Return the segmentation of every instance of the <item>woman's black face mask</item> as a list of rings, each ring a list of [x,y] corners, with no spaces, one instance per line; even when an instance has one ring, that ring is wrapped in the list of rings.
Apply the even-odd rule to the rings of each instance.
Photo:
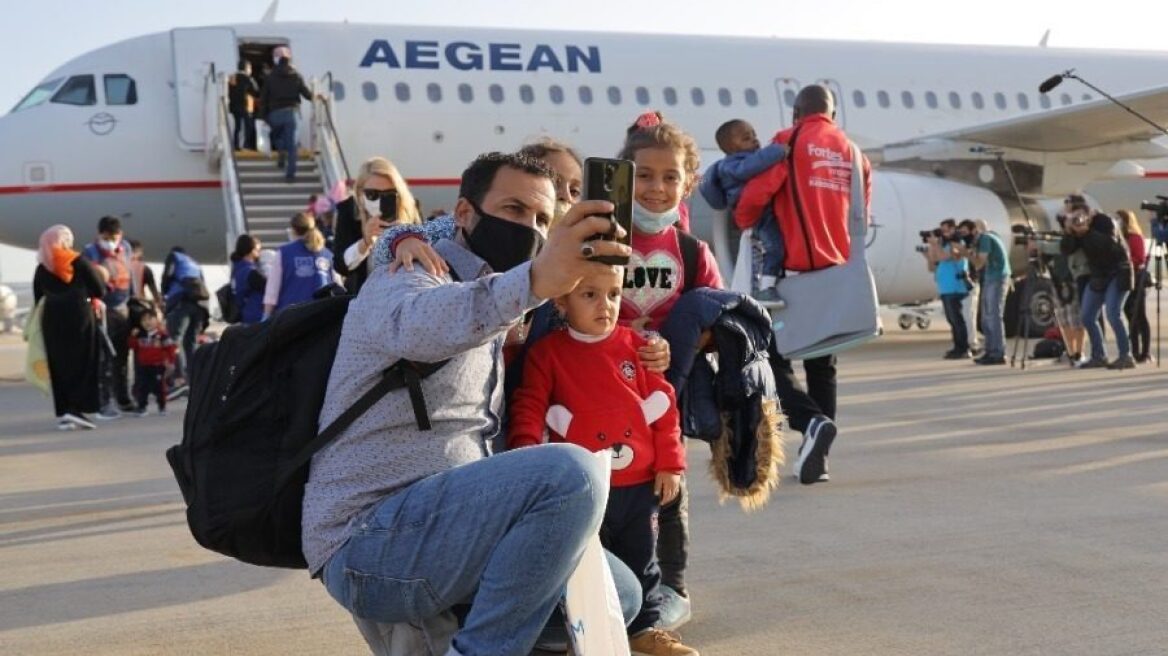
[[[544,237],[535,229],[485,213],[475,202],[470,204],[480,219],[472,231],[465,234],[468,245],[472,252],[484,260],[494,272],[501,273],[532,259],[537,255],[544,243]]]

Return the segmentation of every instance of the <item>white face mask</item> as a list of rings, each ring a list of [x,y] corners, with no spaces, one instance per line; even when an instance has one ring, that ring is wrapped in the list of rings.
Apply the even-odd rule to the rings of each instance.
[[[646,209],[638,202],[634,202],[632,219],[635,227],[643,233],[654,234],[659,233],[680,220],[680,212],[678,206],[663,212],[653,212]]]
[[[115,251],[118,247],[121,241],[116,239],[114,240],[100,240],[98,242],[102,249],[111,252]]]
[[[367,216],[372,218],[381,217],[381,213],[380,200],[370,200],[367,198],[363,198],[363,205]]]
[[[294,241],[299,238],[292,229],[293,228],[286,228],[286,234],[288,241]]]

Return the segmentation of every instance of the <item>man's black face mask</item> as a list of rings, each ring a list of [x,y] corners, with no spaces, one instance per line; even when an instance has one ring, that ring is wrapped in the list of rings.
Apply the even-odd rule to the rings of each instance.
[[[532,259],[537,255],[544,243],[544,238],[537,230],[486,213],[475,203],[470,204],[480,218],[472,232],[464,232],[470,250],[485,261],[495,273],[501,273]]]

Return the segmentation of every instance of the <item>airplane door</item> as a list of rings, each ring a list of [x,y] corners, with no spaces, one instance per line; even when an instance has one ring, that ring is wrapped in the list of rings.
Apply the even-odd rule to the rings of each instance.
[[[814,83],[827,87],[833,94],[836,111],[835,122],[840,128],[846,128],[846,115],[844,97],[840,86],[837,81],[829,79],[819,79]]]
[[[231,28],[217,27],[201,28],[182,28],[171,30],[179,140],[184,147],[195,150],[204,148],[207,140],[205,115],[205,77],[213,63],[217,72],[228,73],[234,70],[238,53],[235,33]]]
[[[775,80],[776,91],[780,107],[780,121],[783,128],[789,127],[793,124],[792,117],[792,112],[796,96],[801,87],[799,80],[792,78],[779,78]]]

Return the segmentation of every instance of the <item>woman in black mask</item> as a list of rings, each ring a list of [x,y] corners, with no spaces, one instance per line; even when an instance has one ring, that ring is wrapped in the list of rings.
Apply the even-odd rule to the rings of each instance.
[[[362,164],[354,188],[354,194],[336,205],[335,250],[339,255],[334,264],[336,271],[345,277],[346,289],[356,295],[366,278],[370,267],[369,256],[385,228],[394,225],[409,225],[421,223],[416,202],[400,172],[387,158],[373,157]]]

